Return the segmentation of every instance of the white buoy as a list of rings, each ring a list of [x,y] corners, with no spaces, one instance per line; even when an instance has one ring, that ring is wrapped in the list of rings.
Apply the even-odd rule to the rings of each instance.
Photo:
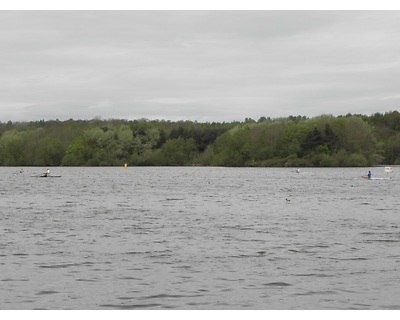
[[[390,173],[393,172],[393,168],[391,167],[385,167],[385,171],[386,173]]]

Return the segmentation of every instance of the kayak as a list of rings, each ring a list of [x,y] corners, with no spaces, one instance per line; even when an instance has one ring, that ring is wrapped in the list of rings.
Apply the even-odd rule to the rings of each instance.
[[[59,178],[62,176],[60,175],[40,175],[40,177],[51,178]]]
[[[62,176],[60,175],[47,175],[41,174],[43,175],[31,175],[31,177],[35,177],[40,178],[38,177],[47,178],[59,178]]]
[[[361,177],[367,180],[390,180],[390,178],[376,177],[367,178],[369,177],[367,176],[363,176]]]

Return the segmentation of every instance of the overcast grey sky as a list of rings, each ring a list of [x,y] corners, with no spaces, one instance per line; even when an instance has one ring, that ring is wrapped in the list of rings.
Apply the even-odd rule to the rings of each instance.
[[[83,119],[101,118],[136,119],[140,118],[173,120],[226,121],[243,120],[247,117],[257,120],[261,117],[285,117],[291,115],[316,116],[322,114],[371,113],[398,110],[400,105],[400,11],[0,11],[0,122],[19,121]]]

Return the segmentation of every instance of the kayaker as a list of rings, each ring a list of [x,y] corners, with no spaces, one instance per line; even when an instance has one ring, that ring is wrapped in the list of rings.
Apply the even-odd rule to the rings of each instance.
[[[50,170],[48,169],[44,172],[44,176],[47,177],[49,174],[50,176]]]
[[[371,171],[369,171],[367,175],[367,178],[370,179],[371,179],[372,175]]]

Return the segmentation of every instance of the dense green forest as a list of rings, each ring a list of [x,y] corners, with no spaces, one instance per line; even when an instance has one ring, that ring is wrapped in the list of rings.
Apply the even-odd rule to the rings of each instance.
[[[188,165],[211,166],[254,166],[281,167],[286,166],[299,167],[316,166],[327,167],[370,166],[383,164],[400,165],[400,113],[396,111],[382,113],[376,113],[370,116],[349,114],[342,116],[323,115],[312,118],[302,116],[274,119],[262,117],[257,121],[247,118],[243,122],[219,123],[200,123],[191,121],[139,120],[86,120],[15,122],[0,123],[0,166],[121,166],[126,163],[131,166],[177,166]]]

